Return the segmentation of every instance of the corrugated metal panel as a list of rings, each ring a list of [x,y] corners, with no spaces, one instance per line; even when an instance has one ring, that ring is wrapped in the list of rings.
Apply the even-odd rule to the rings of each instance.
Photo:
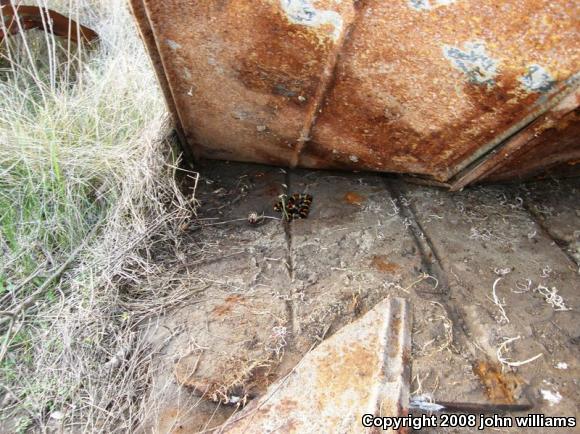
[[[337,168],[406,173],[456,185],[491,152],[577,89],[580,66],[577,33],[580,4],[574,1],[518,0],[499,2],[488,0],[362,0],[358,1],[308,0],[172,0],[164,2],[132,0],[133,8],[157,68],[168,99],[195,156],[315,168]]]

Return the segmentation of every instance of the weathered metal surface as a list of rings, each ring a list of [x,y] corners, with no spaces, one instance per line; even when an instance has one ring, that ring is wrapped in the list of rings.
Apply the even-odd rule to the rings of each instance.
[[[35,28],[46,31],[58,36],[67,38],[76,43],[83,42],[92,42],[98,39],[98,34],[90,28],[77,24],[74,20],[47,8],[33,6],[13,5],[10,0],[0,0],[0,43],[7,36],[16,34],[22,31]]]
[[[366,431],[362,424],[362,416],[366,414],[395,417],[407,415],[409,400],[411,340],[411,320],[407,301],[400,298],[391,298],[380,303],[371,311],[357,321],[346,326],[307,355],[289,375],[271,386],[263,398],[251,404],[225,424],[220,431],[230,433],[260,433],[277,431],[287,433],[328,433],[332,432],[361,433]]]
[[[580,3],[569,0],[512,0],[499,3],[492,0],[417,0],[379,1],[286,0],[172,1],[131,0],[155,62],[171,106],[183,128],[188,143],[196,156],[315,168],[334,168],[409,173],[446,183],[460,174],[555,105],[577,86],[580,56],[576,40]]]
[[[580,104],[580,88],[566,97],[555,107],[537,119],[519,133],[486,156],[485,160],[468,170],[453,183],[452,190],[458,190],[475,181],[484,181],[488,180],[497,181],[529,178],[549,170],[565,172],[579,169],[580,157],[580,113],[578,108]]]

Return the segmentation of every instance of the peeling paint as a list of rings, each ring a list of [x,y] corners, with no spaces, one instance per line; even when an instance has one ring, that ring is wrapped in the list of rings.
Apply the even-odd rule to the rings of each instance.
[[[343,28],[343,20],[340,14],[334,11],[320,11],[315,8],[309,0],[280,0],[282,8],[292,22],[298,24],[314,27],[318,27],[322,25],[329,24],[334,27],[333,37],[335,41],[339,38]]]
[[[431,9],[431,5],[429,0],[409,0],[409,3],[410,7],[416,10],[427,10]]]
[[[424,10],[430,10],[435,7],[442,6],[446,6],[456,2],[456,0],[432,0],[434,1],[428,0],[408,0],[409,5],[411,8],[419,11]]]
[[[497,73],[497,68],[498,62],[489,56],[486,52],[485,43],[480,41],[471,41],[464,44],[464,50],[457,47],[446,45],[443,47],[444,54],[452,63],[455,68],[465,73],[470,81],[475,84],[492,86]]]
[[[556,81],[546,69],[539,65],[533,64],[528,67],[526,74],[519,78],[519,80],[527,91],[532,92],[538,92],[545,93],[550,91],[556,83]]]
[[[170,39],[167,39],[166,42],[169,47],[173,50],[176,50],[181,48],[181,45],[178,43]]]

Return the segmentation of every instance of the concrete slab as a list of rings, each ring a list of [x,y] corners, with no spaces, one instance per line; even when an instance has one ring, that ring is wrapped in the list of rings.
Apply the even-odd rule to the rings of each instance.
[[[172,286],[187,285],[196,289],[196,296],[182,300],[160,320],[150,338],[154,360],[150,402],[151,423],[142,429],[148,432],[199,432],[214,428],[242,410],[244,398],[255,408],[271,385],[290,374],[312,348],[364,315],[386,297],[402,297],[410,299],[414,320],[412,334],[413,394],[429,393],[437,400],[487,403],[532,400],[545,415],[574,416],[577,412],[580,350],[577,322],[580,283],[573,257],[568,249],[577,229],[576,204],[580,203],[577,184],[565,179],[557,191],[552,184],[488,186],[453,194],[431,187],[411,185],[377,175],[302,171],[283,172],[279,169],[247,164],[207,163],[198,184],[199,215],[184,232],[178,256],[160,257],[160,280]],[[314,198],[309,219],[283,223],[272,209],[279,193],[311,193]],[[506,362],[519,362],[543,354],[522,366],[499,365],[498,349]],[[496,294],[510,321],[506,322],[493,298],[493,286],[496,281]],[[250,211],[266,217],[256,226],[246,220]],[[545,401],[544,396],[563,396],[558,404]],[[556,310],[558,300],[574,310]],[[155,282],[143,290],[154,291]]]
[[[382,302],[360,319],[344,327],[309,353],[304,358],[289,375],[272,385],[263,397],[246,408],[222,427],[220,431],[226,433],[267,433],[278,432],[308,434],[337,432],[346,433],[362,433],[367,431],[362,424],[362,415],[367,414],[386,416],[405,416],[409,400],[410,344],[411,320],[406,299],[392,298]]]
[[[563,180],[551,179],[547,181],[531,183],[520,187],[522,197],[526,199],[527,208],[541,227],[568,256],[580,267],[580,178],[572,178]]]
[[[459,395],[446,388],[435,391],[437,398],[447,401],[451,395],[465,401],[502,402],[530,400],[538,405],[533,412],[554,416],[577,416],[580,399],[577,386],[579,349],[578,308],[580,304],[580,279],[575,265],[526,209],[526,197],[515,186],[502,186],[473,188],[457,194],[405,184],[397,185],[408,199],[409,206],[433,253],[433,262],[438,264],[449,284],[448,293],[442,301],[454,326],[455,349],[466,356],[474,369],[452,373],[456,382],[480,380],[480,387]],[[507,387],[507,392],[498,398],[488,386],[492,380],[486,376],[495,371],[499,376],[515,374],[513,381],[503,376],[496,384]],[[556,406],[544,399],[542,389],[561,394],[562,399]],[[418,376],[430,371],[429,365],[414,362],[414,371]],[[491,369],[476,369],[480,363],[497,365]]]
[[[202,168],[195,198],[200,202],[199,215],[185,231],[181,255],[167,273],[186,284],[199,286],[203,289],[195,300],[188,300],[164,317],[150,338],[152,345],[163,343],[162,353],[157,356],[158,363],[150,399],[152,407],[149,430],[156,432],[197,432],[223,422],[239,406],[264,392],[273,379],[289,339],[290,323],[286,301],[291,291],[287,262],[288,246],[284,228],[271,209],[273,202],[284,189],[285,175],[279,169],[260,166],[232,165],[221,163]],[[256,224],[250,224],[247,217],[252,212],[265,217]]]
[[[296,347],[302,354],[327,331],[331,333],[359,317],[387,296],[407,296],[404,288],[410,285],[421,273],[421,255],[412,237],[405,229],[404,219],[393,208],[394,199],[385,187],[383,177],[370,174],[351,174],[297,170],[291,173],[289,187],[294,192],[312,194],[313,200],[309,219],[293,221],[288,227],[291,246],[291,274],[293,282],[293,329],[297,338]]]

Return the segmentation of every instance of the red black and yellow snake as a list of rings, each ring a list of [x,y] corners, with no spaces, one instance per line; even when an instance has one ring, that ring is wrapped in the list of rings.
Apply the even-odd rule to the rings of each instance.
[[[283,218],[287,221],[291,221],[297,219],[304,219],[308,217],[313,197],[309,194],[301,194],[295,193],[290,196],[283,195],[274,206],[274,210],[281,213]]]

